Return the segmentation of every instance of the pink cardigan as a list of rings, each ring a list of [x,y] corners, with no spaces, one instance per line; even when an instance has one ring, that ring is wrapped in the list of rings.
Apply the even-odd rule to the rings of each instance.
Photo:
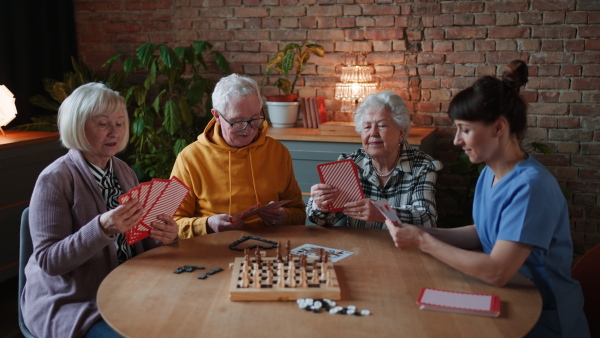
[[[67,154],[59,158],[42,171],[37,180],[30,203],[29,220],[34,251],[25,268],[27,280],[21,299],[24,319],[27,326],[33,334],[39,337],[81,337],[101,316],[96,304],[96,294],[101,282],[118,264],[114,240],[114,236],[106,236],[99,225],[99,215],[107,211],[104,198],[80,151],[71,149]],[[112,157],[114,172],[124,192],[138,186],[138,181],[133,171],[122,160]],[[156,241],[149,238],[135,244],[137,254],[158,245]]]

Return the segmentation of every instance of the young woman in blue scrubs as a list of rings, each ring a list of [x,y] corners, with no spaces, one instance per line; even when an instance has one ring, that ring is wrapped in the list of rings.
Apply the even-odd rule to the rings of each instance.
[[[462,91],[451,100],[448,113],[457,127],[454,144],[463,148],[472,163],[486,163],[477,183],[473,208],[473,218],[476,224],[457,228],[426,228],[409,225],[395,226],[389,221],[385,221],[396,246],[402,249],[419,249],[460,271],[495,286],[504,286],[518,273],[530,278],[540,291],[543,302],[542,315],[527,337],[589,337],[590,335],[583,309],[583,297],[579,283],[571,278],[570,270],[573,252],[567,203],[554,176],[534,158],[523,152],[519,144],[526,130],[527,118],[527,104],[519,93],[520,88],[528,81],[528,68],[524,62],[517,60],[509,64],[501,79],[489,76],[480,78],[474,85]]]

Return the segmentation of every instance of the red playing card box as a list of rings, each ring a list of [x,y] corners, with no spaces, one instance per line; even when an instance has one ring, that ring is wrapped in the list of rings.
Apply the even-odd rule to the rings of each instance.
[[[334,212],[343,211],[343,207],[346,203],[359,200],[364,199],[364,195],[358,174],[358,168],[355,162],[350,159],[320,164],[317,167],[321,183],[328,184],[339,189],[339,194],[335,200],[327,206],[330,212]]]
[[[420,309],[454,313],[493,317],[498,317],[500,313],[501,303],[500,299],[497,295],[485,294],[476,294],[441,290],[424,287],[421,291],[420,295],[417,301]]]

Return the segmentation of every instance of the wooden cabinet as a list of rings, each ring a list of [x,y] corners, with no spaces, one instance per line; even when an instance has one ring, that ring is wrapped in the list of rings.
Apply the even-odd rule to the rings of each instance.
[[[295,176],[302,192],[304,201],[307,202],[310,194],[310,187],[320,181],[316,167],[319,164],[334,161],[336,161],[341,153],[351,153],[362,147],[360,136],[357,134],[352,136],[342,135],[323,134],[319,129],[295,128],[269,128],[268,135],[284,144],[290,151],[293,163]],[[407,140],[414,147],[430,154],[433,154],[435,127],[412,127]],[[306,219],[307,224],[313,224]]]
[[[18,274],[19,231],[22,211],[28,206],[37,177],[42,170],[57,158],[65,154],[67,150],[60,145],[58,133],[48,132],[34,132],[6,131],[6,137],[0,136],[0,231],[1,235],[0,240],[0,281]]]

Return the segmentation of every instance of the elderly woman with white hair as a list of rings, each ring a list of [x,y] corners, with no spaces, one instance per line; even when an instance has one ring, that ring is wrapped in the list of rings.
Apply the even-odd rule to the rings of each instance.
[[[415,149],[406,142],[406,136],[410,133],[411,119],[410,113],[402,98],[390,90],[369,95],[358,108],[355,117],[356,130],[361,136],[362,148],[349,155],[343,153],[338,160],[351,159],[358,165],[358,173],[365,198],[361,200],[347,203],[342,212],[328,212],[327,205],[334,201],[339,191],[329,184],[316,184],[311,187],[311,197],[307,204],[307,213],[311,221],[319,225],[330,225],[337,224],[345,217],[347,226],[387,229],[384,216],[373,206],[372,200],[387,199],[402,222],[432,227],[436,226],[437,215],[435,200],[435,186],[438,171],[442,169],[442,164],[423,152]]]
[[[128,142],[128,118],[124,99],[118,93],[99,83],[88,83],[77,88],[61,104],[58,114],[58,125],[62,143],[69,151],[42,171],[37,180],[29,206],[29,221],[33,247],[33,253],[25,268],[26,282],[21,299],[24,321],[31,332],[38,337],[119,337],[103,320],[96,304],[96,294],[102,280],[118,265],[137,254],[161,244],[169,244],[177,240],[177,225],[174,220],[166,215],[159,215],[151,225],[150,237],[129,246],[126,242],[124,234],[142,219],[142,204],[134,198],[120,206],[118,199],[120,195],[139,185],[136,175],[127,164],[115,157],[117,153],[125,149]]]

